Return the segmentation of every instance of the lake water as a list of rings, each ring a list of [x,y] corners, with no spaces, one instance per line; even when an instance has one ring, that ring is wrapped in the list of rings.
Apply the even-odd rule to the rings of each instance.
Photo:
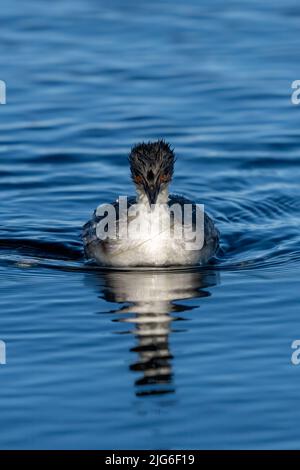
[[[11,0],[1,3],[0,79],[7,84],[7,105],[0,105],[0,339],[6,342],[7,365],[0,365],[0,448],[180,449],[185,448],[300,448],[299,407],[300,367],[291,364],[292,342],[300,337],[299,278],[300,256],[300,171],[300,108],[291,104],[291,81],[299,79],[300,7],[296,0],[259,2],[221,1],[139,1],[53,0],[49,3]],[[172,190],[203,203],[221,231],[221,248],[215,261],[204,269],[146,271],[140,270],[106,271],[84,264],[80,234],[81,228],[99,203],[113,201],[117,195],[133,194],[126,157],[133,143],[163,137],[175,147],[177,160]]]

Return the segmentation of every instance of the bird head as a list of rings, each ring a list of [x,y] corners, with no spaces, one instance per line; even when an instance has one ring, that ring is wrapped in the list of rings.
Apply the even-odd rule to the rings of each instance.
[[[166,188],[171,180],[173,175],[175,156],[173,151],[165,141],[160,140],[158,141],[138,144],[133,147],[129,156],[130,168],[133,181],[140,192],[146,194],[150,205],[156,203],[159,193]]]

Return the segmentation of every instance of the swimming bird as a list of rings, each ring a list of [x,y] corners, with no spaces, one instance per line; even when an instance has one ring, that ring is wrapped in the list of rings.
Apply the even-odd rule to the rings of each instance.
[[[175,155],[169,144],[162,139],[154,142],[140,143],[132,148],[129,157],[131,176],[136,189],[136,196],[127,198],[120,197],[110,205],[101,205],[94,212],[92,219],[84,225],[82,235],[86,259],[95,261],[102,266],[120,267],[143,266],[147,267],[164,266],[185,266],[206,264],[210,258],[214,256],[219,246],[219,232],[214,223],[201,206],[183,196],[169,193],[169,185],[172,179],[174,169]]]

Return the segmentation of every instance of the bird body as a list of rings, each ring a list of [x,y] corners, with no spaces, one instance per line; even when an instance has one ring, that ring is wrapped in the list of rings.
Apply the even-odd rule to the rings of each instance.
[[[114,224],[115,230],[113,234],[103,230],[99,234],[99,228],[107,226],[105,211],[106,207],[100,206],[94,213],[93,218],[84,226],[82,235],[84,244],[86,257],[104,266],[126,267],[133,266],[169,266],[205,264],[215,253],[218,247],[219,233],[212,220],[200,206],[182,196],[174,195],[169,195],[168,184],[171,179],[173,171],[174,154],[163,140],[154,143],[140,144],[132,149],[130,156],[131,171],[133,179],[136,185],[137,196],[126,199],[125,211],[120,209],[121,203],[120,198],[113,203],[115,217]],[[186,224],[184,220],[185,208],[189,209],[190,216]]]

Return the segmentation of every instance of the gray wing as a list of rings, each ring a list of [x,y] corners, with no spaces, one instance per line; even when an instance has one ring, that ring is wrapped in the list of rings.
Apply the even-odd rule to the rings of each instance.
[[[205,211],[204,216],[204,244],[202,250],[208,245],[215,253],[219,247],[220,232],[219,231],[214,224],[213,220],[209,216]],[[182,207],[184,204],[188,204],[192,205],[192,213],[193,229],[195,229],[196,219],[196,212],[197,204],[182,195],[172,194],[169,197],[168,205],[170,206],[173,204],[180,204]]]
[[[95,243],[96,244],[103,243],[103,241],[97,237],[97,226],[99,223],[106,215],[100,216],[97,215],[96,209],[93,214],[92,219],[86,223],[83,227],[81,237],[83,241],[85,254],[87,258],[91,258],[92,248]],[[116,214],[116,219],[117,225],[119,218],[119,204],[117,200],[111,204],[115,208]],[[127,210],[134,204],[136,203],[136,198],[133,196],[127,198]],[[117,229],[118,231],[118,224]]]

